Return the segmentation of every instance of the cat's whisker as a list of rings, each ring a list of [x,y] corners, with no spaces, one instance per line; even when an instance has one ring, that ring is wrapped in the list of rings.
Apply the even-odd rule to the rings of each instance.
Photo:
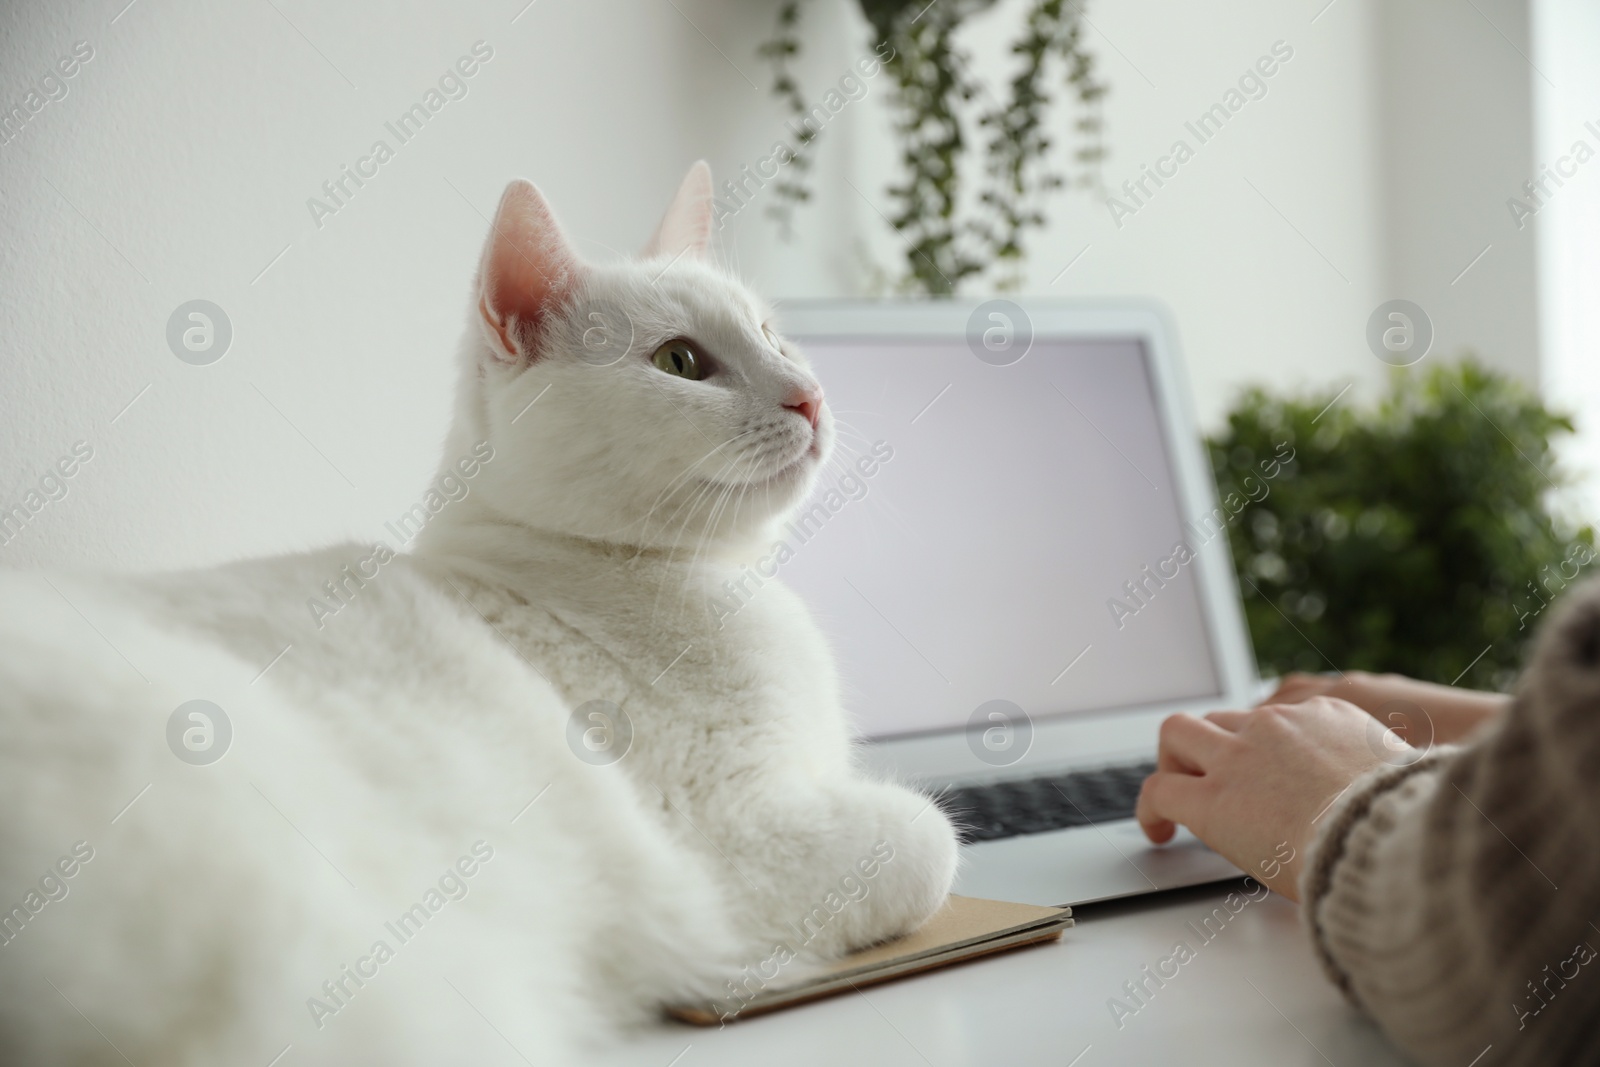
[[[718,525],[726,511],[727,502],[737,494],[743,487],[739,482],[730,480],[723,487],[707,518],[706,525],[702,531],[699,543],[690,561],[691,568],[698,566],[704,553],[718,532]]]
[[[840,436],[850,435],[862,441],[870,441],[870,438],[853,423],[839,416],[839,412],[835,412],[834,427],[836,434]]]
[[[739,458],[734,458],[724,462],[722,467],[713,478],[707,478],[683,505],[682,503],[671,517],[675,519],[684,506],[688,506],[689,512],[678,525],[678,530],[666,554],[666,560],[671,566],[677,558],[678,547],[702,502],[717,488],[718,482]],[[651,607],[651,616],[658,616],[661,609],[661,595],[663,588],[656,593],[656,599]],[[683,610],[683,601],[679,601],[677,609]]]
[[[667,495],[683,484],[699,466],[722,449],[731,445],[756,431],[752,430],[731,438],[712,448],[675,478],[658,494],[656,499],[639,522],[641,539],[647,539],[649,520]]]
[[[708,511],[706,520],[700,531],[689,560],[685,565],[686,570],[693,572],[697,570],[702,552],[711,541],[716,531],[716,526],[720,509],[735,486],[729,483],[723,483],[719,480],[740,460],[736,456],[718,474],[719,481],[708,485],[708,489],[714,485],[720,485]],[[686,609],[693,583],[683,583],[677,610],[681,613]],[[678,539],[675,540],[672,552],[669,556],[669,562],[676,557]],[[683,530],[687,528],[687,522],[680,532],[680,540]]]
[[[856,444],[868,446],[874,443],[871,438],[849,426],[843,426],[838,428],[836,435],[836,442],[840,447],[849,444]]]
[[[691,563],[697,565],[718,529],[718,524],[726,513],[726,505],[730,499],[734,501],[734,521],[729,525],[736,525],[737,512],[739,504],[750,488],[748,484],[741,480],[730,480],[717,502],[709,519],[700,544]],[[754,466],[755,456],[747,455],[741,459],[750,466]]]
[[[867,415],[881,419],[886,418],[885,412],[862,409],[845,409],[829,406],[836,418],[842,415],[852,415],[856,414]]]
[[[852,474],[850,459],[863,453],[851,452],[841,443],[829,456],[818,476],[817,483],[819,487],[837,487],[841,479]],[[834,475],[830,483],[829,474]]]
[[[683,515],[682,521],[677,523],[680,531],[685,528],[694,513],[694,508],[700,499],[715,490],[720,484],[716,477],[702,478],[701,483],[686,500],[680,501],[678,506],[667,519],[668,524],[678,520]],[[718,475],[727,470],[732,461],[725,461]],[[689,509],[685,515],[685,508]]]
[[[721,469],[712,477],[702,479],[703,485],[686,501],[680,501],[679,505],[667,519],[664,525],[669,524],[678,518],[685,508],[709,491],[717,486],[724,475],[738,459],[736,455],[726,461]],[[693,507],[684,517],[683,522],[680,526],[680,536],[683,529],[693,517]],[[723,447],[739,439],[737,437],[725,443]],[[710,456],[709,452],[707,457],[702,457],[702,461]],[[737,435],[742,437],[747,435]]]
[[[704,484],[692,495],[688,513],[678,527],[678,531],[666,554],[666,561],[669,565],[676,562],[678,548],[696,513],[704,501],[722,484],[722,480],[731,469],[738,463],[740,459],[737,455],[726,460],[713,478],[705,480]],[[659,591],[652,609],[652,616],[659,614],[660,596]],[[679,610],[683,609],[685,601],[680,601]],[[676,519],[677,511],[672,518]]]

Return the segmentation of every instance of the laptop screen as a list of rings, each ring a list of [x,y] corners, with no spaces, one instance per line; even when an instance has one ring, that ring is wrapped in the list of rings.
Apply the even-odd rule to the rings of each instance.
[[[1034,719],[1222,695],[1194,567],[1180,545],[1198,550],[1206,533],[1185,529],[1147,353],[1138,339],[1036,339],[1026,357],[1006,367],[981,363],[960,339],[798,338],[825,388],[838,431],[835,453],[818,491],[781,535],[790,552],[780,564],[782,576],[808,603],[837,654],[845,703],[860,734],[873,738],[963,728],[978,707],[997,698],[1015,703]]]

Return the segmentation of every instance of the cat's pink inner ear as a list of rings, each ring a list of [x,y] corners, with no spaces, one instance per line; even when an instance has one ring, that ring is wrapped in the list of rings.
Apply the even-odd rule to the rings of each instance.
[[[645,258],[664,257],[675,258],[687,252],[702,257],[709,247],[713,220],[713,200],[712,175],[708,164],[702,159],[691,166],[660,224],[643,251]]]
[[[567,241],[546,200],[530,182],[519,179],[509,184],[501,199],[487,243],[480,272],[480,308],[496,357],[512,362],[533,358],[535,339],[545,318],[557,308],[576,280],[581,263]]]

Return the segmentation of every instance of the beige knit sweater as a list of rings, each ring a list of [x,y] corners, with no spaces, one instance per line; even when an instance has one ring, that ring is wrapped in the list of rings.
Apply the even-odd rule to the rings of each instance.
[[[1466,747],[1439,750],[1406,767],[1385,768],[1360,778],[1329,814],[1312,847],[1301,887],[1305,913],[1318,954],[1330,975],[1352,1001],[1376,1019],[1396,1043],[1424,1064],[1482,1067],[1504,1064],[1600,1064],[1600,630],[1600,581],[1570,593],[1545,628],[1507,716]]]

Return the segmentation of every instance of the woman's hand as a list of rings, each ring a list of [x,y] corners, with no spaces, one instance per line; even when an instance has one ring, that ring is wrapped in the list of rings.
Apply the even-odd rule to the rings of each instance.
[[[1434,744],[1458,743],[1483,723],[1497,716],[1509,705],[1509,697],[1420,681],[1398,674],[1371,674],[1355,670],[1340,674],[1290,674],[1281,680],[1277,689],[1263,704],[1294,704],[1316,696],[1336,697],[1356,705],[1390,728],[1415,747],[1426,750]]]
[[[1157,771],[1145,781],[1135,813],[1148,837],[1157,844],[1171,839],[1177,823],[1187,827],[1211,847],[1280,894],[1298,900],[1298,879],[1305,852],[1321,817],[1358,775],[1395,760],[1392,736],[1375,745],[1372,719],[1366,711],[1345,700],[1311,695],[1299,703],[1265,705],[1249,711],[1216,711],[1201,718],[1180,714],[1169,717],[1161,726]]]

